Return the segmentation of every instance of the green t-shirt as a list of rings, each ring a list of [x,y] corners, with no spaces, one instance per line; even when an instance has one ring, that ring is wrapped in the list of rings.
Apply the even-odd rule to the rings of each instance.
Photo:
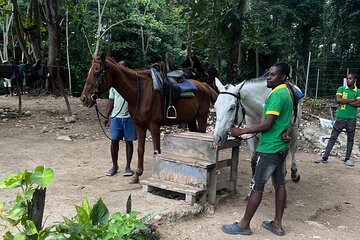
[[[293,108],[293,104],[292,99],[288,90],[285,84],[281,84],[271,91],[265,103],[263,113],[262,121],[264,121],[267,114],[276,115],[277,117],[275,121],[270,129],[260,134],[260,139],[259,144],[256,150],[257,152],[268,153],[276,153],[288,147],[288,143],[284,142],[281,135],[290,125],[291,121]]]
[[[130,117],[130,115],[128,111],[128,104],[125,100],[115,89],[116,88],[110,88],[109,93],[109,99],[113,99],[114,101],[114,106],[111,114],[111,118],[115,117],[118,118],[126,118]]]
[[[356,119],[357,117],[357,108],[349,105],[350,104],[339,104],[338,108],[336,112],[336,116],[337,118],[341,118]],[[342,97],[344,99],[359,99],[360,97],[360,89],[359,91],[355,85],[355,89],[351,89],[346,86],[342,86],[338,88],[336,95],[338,95]]]

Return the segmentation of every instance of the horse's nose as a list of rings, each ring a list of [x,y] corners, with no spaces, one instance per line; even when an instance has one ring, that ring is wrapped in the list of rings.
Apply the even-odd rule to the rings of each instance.
[[[85,103],[86,99],[86,97],[84,95],[80,97],[81,102],[84,103]]]

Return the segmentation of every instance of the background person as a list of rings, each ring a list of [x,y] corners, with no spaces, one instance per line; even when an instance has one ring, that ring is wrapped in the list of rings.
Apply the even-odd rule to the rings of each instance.
[[[133,141],[137,139],[135,125],[128,111],[128,104],[122,96],[112,87],[109,92],[109,99],[107,103],[105,125],[106,127],[110,125],[111,145],[110,149],[111,151],[112,164],[113,164],[112,168],[106,173],[106,176],[112,176],[116,174],[119,168],[118,166],[119,140],[125,140],[126,148],[126,165],[122,176],[131,176],[135,173],[131,169],[131,162],[133,154]],[[118,64],[128,67],[127,61],[122,61]]]
[[[328,142],[323,156],[316,160],[315,159],[315,163],[327,163],[331,151],[339,135],[344,128],[346,130],[347,138],[347,143],[346,152],[344,160],[344,164],[348,166],[354,166],[353,162],[350,158],[352,152],[356,127],[357,113],[357,109],[360,105],[360,90],[356,86],[357,75],[355,73],[351,73],[347,75],[346,82],[347,86],[342,86],[338,88],[336,95],[335,101],[338,105],[336,113],[336,118],[329,141]]]

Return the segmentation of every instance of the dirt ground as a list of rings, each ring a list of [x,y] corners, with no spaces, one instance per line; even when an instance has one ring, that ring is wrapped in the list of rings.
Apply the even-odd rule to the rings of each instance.
[[[26,169],[33,170],[38,164],[53,168],[55,172],[55,183],[47,189],[45,214],[46,225],[62,219],[61,216],[71,217],[75,214],[74,206],[80,204],[85,195],[93,205],[101,196],[111,213],[125,211],[126,198],[131,194],[133,202],[133,210],[140,212],[140,217],[161,208],[163,215],[157,219],[157,229],[164,239],[313,239],[359,239],[360,233],[360,180],[359,176],[360,162],[355,160],[355,167],[347,167],[341,162],[341,158],[333,156],[328,164],[314,164],[313,160],[319,156],[304,140],[299,143],[301,148],[297,156],[301,180],[294,184],[287,175],[288,200],[283,223],[286,233],[285,237],[278,237],[261,227],[261,221],[274,218],[274,196],[271,184],[267,184],[262,202],[252,221],[253,235],[248,237],[226,235],[221,230],[221,225],[241,219],[246,206],[245,197],[249,189],[250,171],[249,154],[245,144],[241,147],[237,189],[239,194],[219,202],[214,212],[208,211],[198,204],[190,206],[181,200],[166,198],[142,191],[141,185],[128,185],[128,178],[123,177],[121,172],[113,177],[106,177],[105,172],[112,166],[109,152],[110,142],[104,135],[96,118],[95,109],[83,107],[78,98],[70,98],[71,108],[76,117],[76,123],[65,123],[64,118],[67,112],[64,99],[50,96],[44,97],[35,97],[23,96],[23,109],[27,116],[15,117],[11,110],[17,110],[19,98],[0,96],[0,111],[11,112],[6,116],[1,112],[0,127],[0,178],[17,171]],[[149,139],[146,146],[146,168],[142,178],[151,177],[152,144]],[[14,199],[16,191],[0,191],[0,200],[7,204]],[[124,143],[120,145],[120,167],[124,167]],[[99,109],[105,111],[105,100],[99,100]],[[137,156],[135,152],[132,167],[136,168]],[[358,132],[355,144],[359,144]]]

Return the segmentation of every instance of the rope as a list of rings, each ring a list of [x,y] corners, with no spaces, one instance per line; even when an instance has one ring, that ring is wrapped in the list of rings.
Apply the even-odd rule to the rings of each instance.
[[[101,115],[106,118],[103,114],[101,114],[96,103],[95,102],[95,107],[98,121],[103,132],[106,137],[110,140],[112,140],[105,131],[103,126],[100,120],[100,116],[98,115]]]

